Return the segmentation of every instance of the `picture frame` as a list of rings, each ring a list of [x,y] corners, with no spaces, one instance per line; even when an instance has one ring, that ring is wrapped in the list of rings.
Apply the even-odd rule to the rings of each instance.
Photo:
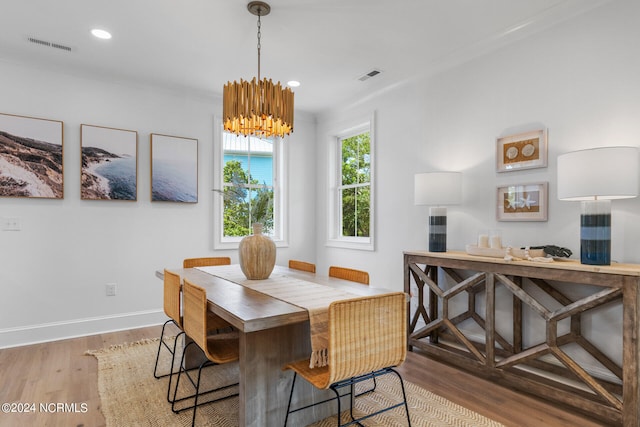
[[[497,212],[496,217],[498,221],[548,221],[548,182],[535,182],[537,183],[515,184],[510,184],[497,187]]]
[[[81,200],[114,200],[137,201],[138,135],[137,131],[83,124],[81,124]]]
[[[0,113],[0,197],[20,197],[54,199],[64,199],[64,166],[63,162],[64,144],[63,121]]]
[[[150,137],[151,161],[151,201],[158,201],[188,203],[198,203],[198,139],[152,133]]]
[[[533,131],[497,138],[496,145],[496,168],[497,172],[505,172],[528,169],[547,167],[547,129],[540,129]]]

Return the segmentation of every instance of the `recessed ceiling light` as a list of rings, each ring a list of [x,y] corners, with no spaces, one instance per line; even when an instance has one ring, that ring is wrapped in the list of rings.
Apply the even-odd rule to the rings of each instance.
[[[108,32],[108,31],[100,29],[92,29],[91,32],[95,37],[102,39],[111,39],[112,37],[111,33]]]
[[[300,82],[299,81],[291,80],[292,81],[288,81],[287,84],[290,87],[298,87],[300,86]]]

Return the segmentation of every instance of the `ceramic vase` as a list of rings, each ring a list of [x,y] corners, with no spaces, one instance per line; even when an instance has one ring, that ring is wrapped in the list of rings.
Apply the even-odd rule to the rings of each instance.
[[[247,279],[254,280],[260,280],[268,278],[273,270],[276,258],[276,248],[275,244],[271,238],[262,234],[263,225],[259,223],[253,223],[253,235],[247,236],[242,239],[239,245],[239,260],[241,269]]]

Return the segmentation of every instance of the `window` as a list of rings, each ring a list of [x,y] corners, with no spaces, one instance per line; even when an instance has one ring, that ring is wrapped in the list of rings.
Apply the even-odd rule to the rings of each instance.
[[[216,248],[234,248],[242,238],[252,233],[252,223],[263,223],[263,233],[270,236],[279,246],[285,245],[284,208],[284,193],[282,184],[284,172],[282,168],[283,144],[280,138],[266,138],[237,136],[227,132],[222,132],[221,142],[217,150],[219,161],[215,161],[221,168],[216,168],[215,193],[219,196],[214,204],[220,214],[217,218],[214,228],[216,235]]]
[[[353,136],[339,139],[341,158],[340,173],[342,183],[338,186],[339,198],[341,209],[341,221],[342,237],[369,237],[370,225],[370,133],[367,131]]]
[[[372,121],[340,133],[336,136],[332,156],[332,168],[335,172],[330,188],[334,189],[330,197],[330,230],[329,245],[334,246],[373,250],[373,184],[372,180],[373,172],[373,130]]]

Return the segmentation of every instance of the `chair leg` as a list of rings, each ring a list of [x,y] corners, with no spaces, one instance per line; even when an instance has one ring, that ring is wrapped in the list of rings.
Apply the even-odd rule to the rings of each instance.
[[[239,384],[237,383],[226,385],[209,390],[200,392],[201,375],[203,367],[217,365],[209,360],[204,360],[197,369],[198,369],[198,375],[195,382],[188,372],[192,369],[185,369],[184,367],[186,350],[189,346],[194,345],[198,348],[200,348],[195,342],[191,341],[186,345],[181,358],[180,365],[178,369],[178,375],[175,386],[173,396],[171,400],[172,408],[173,413],[178,413],[190,409],[194,409],[192,422],[195,422],[195,417],[196,415],[195,408],[200,405],[212,403],[238,396],[238,393],[232,394],[204,402],[198,404],[198,398],[203,395],[221,391],[237,385]],[[195,389],[195,394],[177,398],[177,392],[180,385],[180,381],[183,373],[184,373]],[[190,399],[194,399],[194,403],[192,406],[188,406],[177,409],[175,404]]]
[[[332,384],[329,389],[333,391],[336,397],[291,410],[292,399],[297,375],[295,371],[288,403],[284,426],[287,426],[289,414],[337,399],[338,403],[338,416],[337,423],[338,427],[343,427],[355,425],[360,426],[364,425],[360,422],[382,413],[401,406],[404,406],[407,416],[408,427],[411,427],[411,424],[407,399],[403,380],[399,373],[392,368],[386,368],[357,377],[355,377]],[[367,393],[376,389],[377,385],[376,377],[390,373],[394,373],[399,378],[403,396],[403,401],[356,419],[353,411],[356,398],[364,393],[355,394],[355,385],[364,381],[373,380],[373,387],[365,392]],[[349,413],[351,420],[341,425],[342,402],[340,398],[349,396]],[[349,386],[349,391],[341,396],[339,390]]]
[[[165,345],[169,351],[171,351],[168,347],[164,342],[164,334],[167,324],[171,323],[174,321],[172,319],[168,319],[163,325],[161,332],[156,359],[154,367],[154,376],[157,380],[158,379],[163,377],[167,375],[158,375],[157,371],[160,353],[162,346]]]
[[[192,425],[192,427],[195,427],[196,412],[198,404],[199,390],[200,385],[202,368],[206,363],[207,362],[203,362],[199,367],[197,380],[195,388],[196,388],[195,397],[193,408]]]
[[[384,368],[359,377],[354,377],[331,385],[330,388],[335,394],[339,396],[338,390],[348,386],[350,391],[341,396],[343,397],[349,395],[350,401],[350,411],[349,413],[351,420],[344,424],[340,424],[340,417],[338,423],[338,427],[343,427],[355,425],[362,426],[361,422],[382,413],[404,405],[406,413],[408,426],[411,427],[411,424],[407,399],[403,380],[400,374],[392,368]],[[365,393],[355,394],[355,384],[375,378],[389,373],[393,373],[399,378],[403,396],[403,401],[355,419],[353,409],[356,398]],[[338,415],[341,411],[341,403],[338,396]],[[374,390],[377,385],[374,381],[374,387],[366,392],[369,392]]]
[[[321,401],[312,403],[305,406],[301,406],[295,409],[291,409],[292,398],[294,391],[295,382],[297,378],[297,374],[294,370],[294,377],[288,403],[284,426],[286,427],[289,415],[293,413],[301,411],[319,405],[330,402],[337,399],[339,400],[340,398],[339,392],[332,387],[331,389],[336,395],[336,397],[329,398]]]
[[[342,427],[346,426],[355,425],[362,427],[364,427],[359,421],[355,419],[353,412],[354,403],[357,396],[355,393],[355,383],[351,380],[349,393],[340,396],[339,391],[335,388],[331,388],[337,396],[338,404],[338,427]],[[349,395],[349,415],[352,420],[345,424],[341,424],[341,403],[340,398]]]
[[[337,426],[340,427],[341,425],[341,412],[342,414],[341,407],[341,401],[340,397],[341,397],[337,389],[331,387],[331,389],[336,395],[337,404],[338,408],[337,417]],[[349,399],[352,399],[351,395]]]
[[[198,387],[199,383],[200,373],[203,367],[212,363],[206,360],[202,362],[202,363],[198,368],[199,375],[198,376],[198,382],[194,382],[190,375],[189,376],[188,371],[197,368],[186,369],[184,368],[185,358],[186,351],[189,346],[194,345],[199,348],[195,342],[191,342],[186,345],[182,355],[180,365],[178,369],[178,378],[177,378],[174,390],[173,397],[170,401],[172,404],[172,412],[177,413],[193,408],[190,406],[178,409],[175,409],[176,403],[184,401],[190,399],[195,398],[198,393]],[[196,394],[188,395],[177,399],[177,391],[179,387],[181,377],[183,372],[187,378],[191,383],[196,390]],[[208,392],[207,393],[219,390],[218,388]]]
[[[411,423],[408,405],[404,384],[404,382],[401,376],[398,372],[393,369],[390,371],[397,375],[400,381],[401,388],[403,396],[404,404],[405,409],[407,417],[408,427],[411,427]]]
[[[170,397],[170,395],[172,380],[174,372],[175,358],[177,348],[177,344],[181,335],[185,335],[184,331],[182,331],[175,337],[173,349],[173,355],[171,365],[167,390],[167,400],[169,403],[173,403],[173,401]],[[180,371],[181,367],[180,365],[177,370]]]
[[[351,382],[350,386],[349,401],[350,405],[349,406],[351,421],[354,421],[355,419],[353,412],[354,401],[356,396],[354,395],[355,391],[355,386],[353,382]]]
[[[205,364],[207,364],[207,361],[205,361],[198,367],[198,375],[197,380],[195,384],[195,394],[192,396],[188,396],[194,398],[193,412],[192,419],[192,427],[195,425],[196,412],[198,404],[199,391],[201,376],[202,369]],[[172,401],[172,412],[177,413],[188,408],[184,408],[180,410],[175,410],[175,403],[180,400],[177,397],[177,392],[180,382],[180,380],[183,370],[184,359],[186,351],[182,355],[178,373],[178,377],[176,381],[176,384]],[[185,348],[191,345],[194,342],[190,342]],[[185,370],[185,375],[189,376],[188,375]]]
[[[354,396],[357,397],[358,397],[365,394],[370,393],[376,390],[377,385],[376,376],[373,376],[372,380],[373,382],[373,387],[372,387],[369,389],[359,393]]]
[[[288,426],[287,425],[288,417],[290,413],[290,410],[295,383],[297,376],[297,372],[294,372],[294,376],[293,378],[292,385],[288,402],[287,410],[285,419],[284,423],[284,427]]]
[[[185,347],[185,348],[181,357],[181,361],[178,370],[178,375],[175,386],[174,390],[173,397],[171,400],[172,407],[172,411],[175,413],[179,412],[175,407],[176,402],[178,401],[177,396],[177,391],[179,387],[180,381],[182,375],[185,357],[186,351],[189,346],[195,343],[189,342]]]

